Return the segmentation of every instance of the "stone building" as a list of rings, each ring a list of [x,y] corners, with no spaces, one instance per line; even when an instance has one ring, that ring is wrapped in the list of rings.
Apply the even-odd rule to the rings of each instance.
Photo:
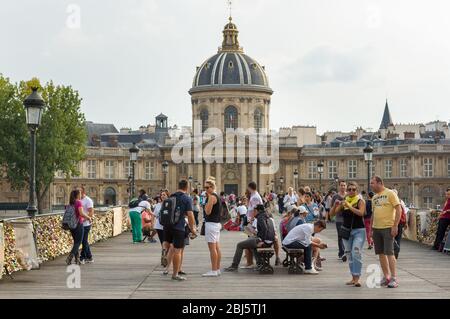
[[[168,117],[160,113],[153,124],[142,126],[137,131],[127,128],[118,130],[111,124],[85,123],[88,134],[86,159],[79,163],[80,176],[70,179],[60,174],[56,175],[48,196],[47,206],[60,206],[67,203],[70,190],[77,185],[84,185],[97,205],[109,205],[126,204],[129,198],[131,168],[129,158],[129,148],[135,143],[140,149],[136,169],[136,189],[144,189],[152,195],[165,186],[175,191],[178,180],[191,177],[191,188],[200,187],[207,176],[216,176],[219,191],[238,194],[243,194],[249,181],[257,181],[260,192],[283,191],[289,186],[298,187],[306,185],[325,191],[335,187],[337,177],[357,181],[363,188],[367,188],[367,167],[363,157],[363,148],[370,142],[374,148],[374,163],[370,172],[384,177],[388,186],[397,188],[402,198],[418,207],[434,207],[442,203],[444,190],[450,186],[450,144],[448,123],[442,122],[419,124],[395,125],[390,114],[387,101],[379,130],[372,132],[359,128],[353,133],[328,132],[319,137],[316,127],[298,126],[271,131],[269,113],[273,91],[269,85],[266,69],[254,59],[245,54],[239,43],[237,26],[230,20],[223,29],[223,42],[217,53],[203,62],[196,70],[191,90],[192,127],[168,126]],[[185,137],[195,133],[197,124],[201,133],[215,127],[223,132],[228,129],[253,129],[261,134],[278,141],[279,167],[274,173],[265,174],[263,169],[268,166],[261,161],[251,162],[247,155],[244,162],[237,161],[235,155],[232,162],[225,161],[209,163],[203,158],[197,162],[191,157],[189,162],[178,162],[173,159],[172,149]],[[27,202],[27,191],[12,192],[4,178],[0,185],[0,202]],[[324,163],[323,175],[318,175],[318,163]],[[169,164],[167,174],[163,173],[162,165],[166,160]],[[224,138],[224,149],[234,142]],[[247,143],[243,152],[250,153]],[[265,150],[270,154],[272,143]]]

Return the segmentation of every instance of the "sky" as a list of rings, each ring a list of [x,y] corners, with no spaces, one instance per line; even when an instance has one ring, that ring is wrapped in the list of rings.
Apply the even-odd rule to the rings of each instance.
[[[272,129],[297,125],[316,125],[319,132],[340,130],[349,131],[359,126],[368,129],[378,129],[387,97],[392,117],[395,123],[420,123],[437,120],[450,121],[450,0],[233,0],[232,16],[240,31],[239,39],[245,53],[265,66],[273,92],[269,123]],[[229,14],[226,0],[2,0],[0,11],[0,72],[15,82],[37,77],[44,82],[51,80],[58,84],[71,85],[83,96],[82,110],[90,121],[115,124],[117,128],[126,127],[137,128],[142,125],[153,124],[155,116],[162,112],[168,116],[170,125],[191,125],[191,102],[188,94],[197,66],[216,53],[222,41],[222,31]]]

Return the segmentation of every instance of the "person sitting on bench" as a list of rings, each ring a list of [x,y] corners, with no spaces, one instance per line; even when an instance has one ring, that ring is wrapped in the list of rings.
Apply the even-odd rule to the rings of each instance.
[[[326,228],[326,224],[323,220],[319,220],[312,224],[304,224],[294,227],[288,234],[283,241],[283,246],[289,249],[303,249],[304,251],[305,274],[318,274],[317,270],[312,267],[312,248],[317,247],[324,250],[327,246],[323,243],[318,243],[312,240],[313,234],[319,233]]]
[[[252,250],[255,257],[257,261],[257,265],[260,266],[261,262],[260,258],[257,253],[257,248],[268,248],[272,246],[274,242],[275,238],[275,231],[273,223],[270,219],[269,214],[265,210],[264,205],[258,205],[255,210],[256,227],[257,231],[256,235],[238,243],[236,249],[232,264],[231,266],[225,269],[225,271],[230,272],[234,272],[238,270],[238,267],[241,260],[244,249]]]

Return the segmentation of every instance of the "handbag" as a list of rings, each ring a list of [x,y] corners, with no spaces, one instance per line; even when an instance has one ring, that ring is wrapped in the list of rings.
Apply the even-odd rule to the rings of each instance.
[[[201,236],[205,236],[205,222],[203,222],[201,228],[200,234]]]

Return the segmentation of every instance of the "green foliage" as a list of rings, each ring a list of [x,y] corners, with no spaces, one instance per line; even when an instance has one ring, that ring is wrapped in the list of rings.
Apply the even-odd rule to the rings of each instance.
[[[25,111],[22,102],[31,91],[31,87],[38,87],[41,94],[46,104],[41,123],[37,133],[36,183],[38,203],[41,203],[47,192],[50,185],[53,181],[56,172],[60,171],[68,177],[80,175],[76,165],[85,157],[85,149],[86,135],[84,114],[80,112],[81,99],[78,93],[69,86],[60,86],[50,82],[42,86],[37,78],[30,81],[13,84],[6,78],[0,76],[0,135],[0,162],[5,168],[8,179],[14,189],[20,190],[27,186],[29,178],[29,134],[25,118]]]

